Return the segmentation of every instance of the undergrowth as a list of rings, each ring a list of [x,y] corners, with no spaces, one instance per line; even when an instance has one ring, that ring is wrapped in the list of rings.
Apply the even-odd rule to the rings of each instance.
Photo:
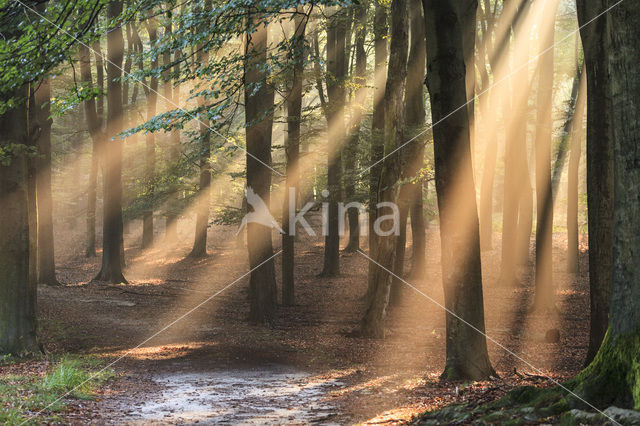
[[[47,370],[44,375],[37,371],[33,372],[26,369],[24,373],[16,374],[0,374],[0,424],[18,425],[25,424],[55,423],[60,421],[59,414],[65,410],[70,401],[75,399],[86,400],[92,399],[96,390],[107,380],[113,376],[113,371],[108,369],[101,371],[100,361],[93,358],[67,355],[59,358],[50,359],[52,365]],[[0,361],[0,365],[14,364],[20,361],[10,357],[3,357]]]

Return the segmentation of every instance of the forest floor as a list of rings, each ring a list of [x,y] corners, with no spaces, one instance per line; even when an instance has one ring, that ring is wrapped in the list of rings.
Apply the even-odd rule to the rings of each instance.
[[[128,285],[115,285],[90,281],[99,269],[100,257],[86,259],[83,254],[81,230],[56,233],[58,276],[64,286],[39,288],[40,340],[48,353],[78,353],[100,358],[116,377],[105,382],[93,401],[72,399],[60,416],[67,423],[314,423],[405,423],[420,413],[453,403],[493,401],[517,385],[551,386],[579,372],[586,353],[589,309],[586,253],[581,253],[580,274],[565,274],[564,233],[554,236],[554,278],[558,308],[556,313],[531,313],[533,286],[531,264],[520,268],[520,285],[510,288],[498,285],[500,249],[483,253],[483,272],[487,335],[504,347],[489,343],[490,358],[500,378],[485,382],[464,383],[440,382],[445,358],[445,316],[442,307],[407,287],[400,304],[389,309],[386,340],[356,338],[366,287],[367,259],[360,253],[341,254],[341,277],[318,278],[322,265],[323,237],[302,236],[296,246],[296,306],[278,308],[278,317],[272,328],[248,324],[247,276],[237,280],[248,272],[246,249],[235,237],[236,227],[214,225],[209,232],[209,257],[197,260],[185,258],[190,250],[192,225],[186,222],[180,224],[180,242],[141,251],[139,224],[134,223],[125,238]],[[428,231],[426,279],[409,282],[437,302],[443,304],[437,226]],[[9,374],[16,366],[0,367],[0,376]],[[19,368],[38,368],[40,360]],[[280,241],[274,233],[274,246],[279,251]],[[319,216],[309,221],[318,229]]]

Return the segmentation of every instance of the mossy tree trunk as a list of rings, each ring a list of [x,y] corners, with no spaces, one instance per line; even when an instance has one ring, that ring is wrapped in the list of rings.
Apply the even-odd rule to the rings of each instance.
[[[0,164],[0,198],[3,202],[3,209],[0,215],[0,288],[0,354],[11,354],[15,355],[39,351],[36,336],[36,318],[35,313],[36,295],[33,277],[30,277],[30,267],[36,254],[30,244],[30,234],[36,230],[30,228],[30,205],[28,185],[29,175],[29,159],[26,153],[18,151]],[[29,140],[27,99],[29,95],[29,85],[26,84],[9,93],[2,93],[0,101],[5,102],[13,98],[17,105],[0,115],[0,128],[3,136],[0,140],[0,147],[5,148],[4,145],[15,144],[24,147],[32,144]]]
[[[446,312],[446,365],[443,377],[449,379],[483,379],[495,374],[489,360],[485,335],[484,315],[478,219],[471,161],[468,109],[458,107],[465,104],[467,96],[465,84],[465,63],[463,41],[464,32],[461,6],[468,6],[467,2],[431,0],[423,0],[425,17],[427,64],[427,86],[431,99],[432,121],[441,123],[434,128],[434,146],[436,185],[440,222],[440,235],[442,250],[442,267]]]
[[[608,12],[605,25],[606,30],[595,35],[604,38],[607,69],[610,77],[607,93],[610,112],[613,147],[613,219],[612,262],[609,327],[604,341],[592,363],[572,381],[575,392],[599,408],[614,405],[625,408],[640,409],[640,250],[640,214],[640,197],[640,152],[637,148],[640,123],[637,118],[640,113],[640,51],[637,47],[638,28],[640,28],[640,10],[635,3],[622,2]],[[596,5],[596,10],[604,10],[613,3],[606,0]],[[598,78],[598,75],[590,75],[587,68],[587,78]],[[606,156],[599,161],[608,161]]]
[[[587,79],[587,134],[586,157],[589,248],[590,323],[589,344],[586,360],[587,364],[593,360],[604,338],[609,323],[609,296],[611,279],[613,232],[613,147],[612,116],[607,103],[609,88],[609,77],[607,60],[608,42],[606,35],[607,18],[600,18],[588,25],[584,25],[603,11],[605,7],[603,0],[582,0],[577,2],[578,18],[582,27],[581,32],[585,62],[584,67]]]

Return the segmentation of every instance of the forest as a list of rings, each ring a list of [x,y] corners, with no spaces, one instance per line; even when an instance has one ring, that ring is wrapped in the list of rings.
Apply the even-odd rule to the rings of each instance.
[[[640,149],[640,4],[631,0],[0,0],[0,424],[273,424],[640,425]]]

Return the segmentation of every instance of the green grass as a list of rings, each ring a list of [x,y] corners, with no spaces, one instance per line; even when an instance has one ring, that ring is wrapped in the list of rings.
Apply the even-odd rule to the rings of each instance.
[[[109,370],[101,371],[100,363],[94,358],[65,356],[56,360],[53,365],[44,376],[34,374],[8,375],[0,376],[0,424],[18,424],[55,423],[58,419],[57,413],[63,412],[69,401],[73,399],[91,399],[96,389],[113,376],[113,372]],[[38,417],[34,418],[33,413],[44,410]]]

